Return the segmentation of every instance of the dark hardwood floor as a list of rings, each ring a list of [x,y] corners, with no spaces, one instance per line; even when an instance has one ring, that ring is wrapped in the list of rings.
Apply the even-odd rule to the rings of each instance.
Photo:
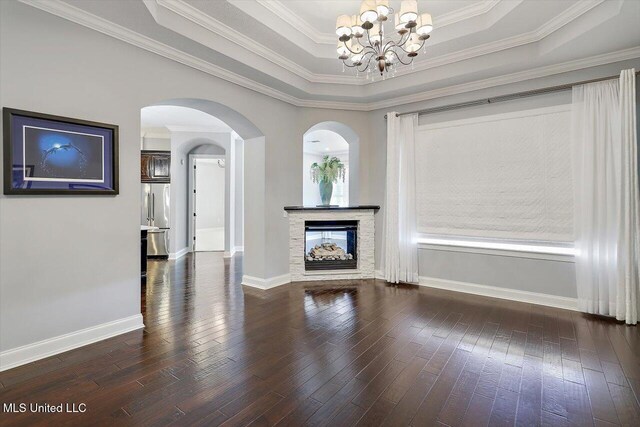
[[[387,426],[474,425],[556,425],[640,425],[640,335],[638,328],[568,311],[425,288],[389,285],[380,281],[292,284],[269,291],[258,291],[240,286],[242,257],[226,260],[214,253],[200,253],[175,261],[150,261],[143,307],[146,328],[21,367],[0,374],[1,403],[86,403],[87,411],[81,414],[0,414],[0,425],[179,425],[276,425]]]

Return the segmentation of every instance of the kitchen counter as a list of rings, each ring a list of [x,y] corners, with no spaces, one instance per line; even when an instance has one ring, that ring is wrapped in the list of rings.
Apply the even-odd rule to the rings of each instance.
[[[147,267],[147,252],[148,232],[151,231],[158,230],[158,227],[142,225],[140,226],[141,232],[141,250],[140,248],[141,256],[141,276],[143,280],[143,284],[146,279]]]

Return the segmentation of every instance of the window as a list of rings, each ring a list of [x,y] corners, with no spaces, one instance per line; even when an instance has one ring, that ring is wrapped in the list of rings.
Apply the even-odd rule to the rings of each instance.
[[[318,183],[314,183],[310,171],[312,163],[322,163],[324,156],[337,157],[345,166],[345,182],[339,179],[338,182],[333,184],[333,188],[331,201],[331,205],[348,206],[349,202],[349,145],[345,139],[339,134],[333,131],[324,129],[320,129],[306,132],[303,141],[303,204],[306,206],[316,206],[322,203],[319,190]]]
[[[349,186],[349,168],[348,161],[342,159],[342,161],[345,166],[345,178],[344,182],[339,178],[338,183],[334,184],[333,190],[332,201],[331,203],[336,205],[343,206],[349,206],[348,194]],[[342,156],[341,159],[345,158],[345,156]]]
[[[543,242],[561,246],[573,240],[573,213],[570,141],[570,106],[559,106],[421,126],[416,129],[416,186],[418,230],[423,236],[480,241]]]

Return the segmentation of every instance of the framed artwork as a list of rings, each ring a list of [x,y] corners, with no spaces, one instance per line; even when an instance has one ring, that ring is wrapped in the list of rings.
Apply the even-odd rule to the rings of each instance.
[[[49,194],[98,195],[117,195],[119,191],[118,146],[118,126],[8,108],[3,108],[4,146],[4,195],[45,195]]]

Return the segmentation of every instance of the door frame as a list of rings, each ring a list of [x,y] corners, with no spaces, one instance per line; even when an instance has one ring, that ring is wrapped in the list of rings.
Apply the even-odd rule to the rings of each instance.
[[[195,177],[195,170],[194,168],[196,159],[217,159],[226,160],[226,156],[223,154],[188,154],[188,202],[187,200],[188,207],[188,233],[189,251],[194,253],[196,248],[195,241],[195,215],[194,217],[196,198],[194,197]],[[224,226],[226,231],[227,227],[228,227],[226,215],[225,216]],[[226,232],[225,232],[224,247],[227,247],[226,236]],[[225,190],[227,185],[226,178],[226,173],[225,176]],[[224,252],[224,248],[223,250],[219,252]]]

